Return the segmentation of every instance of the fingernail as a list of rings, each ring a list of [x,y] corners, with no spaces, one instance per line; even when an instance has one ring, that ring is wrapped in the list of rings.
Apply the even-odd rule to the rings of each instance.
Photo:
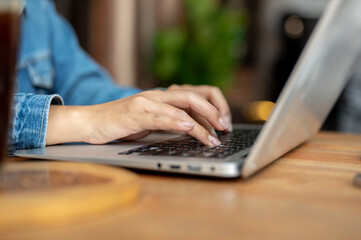
[[[221,144],[221,142],[216,138],[210,135],[209,136],[208,138],[211,143],[215,146],[217,146]]]
[[[179,123],[181,124],[180,125],[183,127],[190,128],[194,127],[194,123],[192,122],[187,121],[183,121]]]
[[[210,132],[213,137],[217,138],[218,137],[214,128],[212,128]]]
[[[233,130],[232,123],[229,116],[227,116],[226,115],[225,120],[228,124],[229,126],[227,130],[227,131],[232,132]]]
[[[228,129],[229,128],[229,124],[221,117],[219,119],[219,123],[221,124],[224,129]]]

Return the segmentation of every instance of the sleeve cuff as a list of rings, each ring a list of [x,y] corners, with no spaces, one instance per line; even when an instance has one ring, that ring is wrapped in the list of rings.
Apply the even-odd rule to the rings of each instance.
[[[15,94],[13,108],[12,125],[10,129],[9,140],[9,148],[11,152],[19,149],[40,148],[46,146],[45,139],[48,121],[50,105],[54,104],[57,105],[63,105],[64,103],[62,98],[58,94],[50,95],[20,94]]]

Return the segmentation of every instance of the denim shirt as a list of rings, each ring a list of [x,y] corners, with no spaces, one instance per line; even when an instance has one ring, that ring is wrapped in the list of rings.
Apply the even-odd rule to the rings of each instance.
[[[26,7],[22,14],[21,38],[19,48],[17,67],[17,76],[15,82],[15,92],[13,100],[13,114],[8,143],[10,152],[19,149],[44,147],[46,144],[45,140],[50,104],[83,105],[88,105],[106,102],[129,96],[141,91],[131,87],[120,87],[114,84],[107,72],[103,69],[88,55],[80,47],[74,32],[70,25],[56,12],[53,2],[48,0],[31,0],[26,2]]]

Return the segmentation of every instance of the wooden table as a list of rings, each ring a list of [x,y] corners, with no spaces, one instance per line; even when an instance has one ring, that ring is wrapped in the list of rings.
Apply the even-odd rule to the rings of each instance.
[[[150,239],[361,239],[361,189],[352,185],[354,175],[361,172],[361,135],[349,135],[323,132],[318,134],[307,143],[286,155],[248,180],[220,180],[169,175],[158,175],[139,172],[141,183],[141,194],[136,202],[127,208],[84,221],[46,229],[29,229],[24,226],[16,231],[1,233],[0,239]]]

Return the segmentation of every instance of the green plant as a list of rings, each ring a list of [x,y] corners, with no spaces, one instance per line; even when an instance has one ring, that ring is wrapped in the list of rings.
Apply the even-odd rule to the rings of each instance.
[[[244,45],[246,18],[243,12],[237,11],[220,6],[217,1],[211,0],[184,0],[185,15],[182,25],[159,31],[155,36],[153,47],[152,71],[162,86],[167,86],[172,83],[183,84],[187,83],[196,85],[203,84],[215,85],[226,91],[232,85],[235,68],[239,60],[240,50]]]

